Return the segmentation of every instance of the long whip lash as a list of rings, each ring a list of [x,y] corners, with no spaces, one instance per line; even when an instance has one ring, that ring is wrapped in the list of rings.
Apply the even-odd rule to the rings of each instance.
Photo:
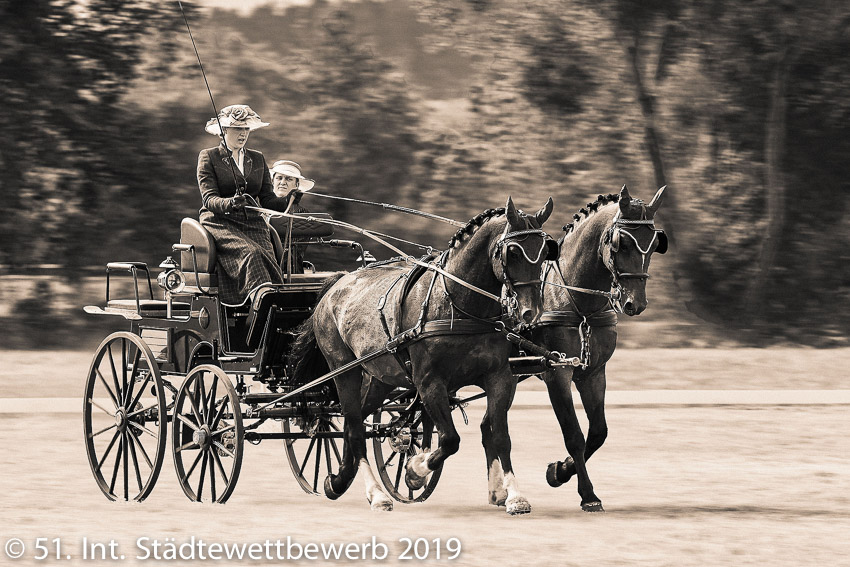
[[[218,110],[213,97],[204,68],[190,28],[188,20],[180,0],[177,0],[178,5],[185,23],[202,75],[213,109],[215,118],[220,130],[223,144],[228,153],[232,155],[232,153],[228,146],[224,137],[224,132],[218,114]],[[229,166],[234,179],[234,183],[238,194],[243,194],[243,189],[238,182],[232,160],[228,160]]]

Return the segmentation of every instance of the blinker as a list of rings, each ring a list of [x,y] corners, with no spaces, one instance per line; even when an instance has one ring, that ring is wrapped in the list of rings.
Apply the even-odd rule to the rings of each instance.
[[[547,252],[545,259],[547,261],[554,261],[558,260],[559,256],[559,246],[557,241],[548,239],[546,240]]]

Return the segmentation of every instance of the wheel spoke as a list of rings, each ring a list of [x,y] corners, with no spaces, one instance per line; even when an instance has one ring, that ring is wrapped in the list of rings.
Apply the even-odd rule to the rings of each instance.
[[[138,364],[141,354],[141,350],[136,345],[132,366],[130,371],[128,385],[126,390],[124,399],[125,403],[128,403],[127,408],[131,409],[135,406],[129,403],[133,397],[133,392],[135,381],[135,376],[138,368]],[[126,373],[126,366],[125,371]]]
[[[191,441],[175,449],[175,452],[182,452],[183,450],[194,449],[200,449],[200,446],[195,443],[194,441]]]
[[[211,428],[214,429],[218,426],[222,419],[226,409],[229,404],[229,398],[223,397],[221,401],[221,404],[216,412],[216,414],[212,421],[210,425]]]
[[[198,463],[199,463],[201,459],[204,454],[204,451],[200,451],[194,461],[188,472],[186,472],[185,476],[186,482],[189,479]]]
[[[214,459],[210,458],[208,459],[209,467],[209,472],[210,486],[211,498],[213,502],[217,501],[215,485]],[[216,453],[213,449],[212,453]]]
[[[143,487],[142,482],[140,468],[135,448],[135,444],[133,440],[136,436],[130,435],[131,440],[128,444],[133,461],[135,473],[136,478],[139,492],[141,493]]]
[[[217,437],[224,433],[235,429],[235,424],[231,424],[224,428],[216,431],[212,431],[212,435]]]
[[[97,470],[100,471],[109,453],[115,444],[120,435],[120,431],[116,431],[116,432],[102,457],[97,466]]]
[[[127,339],[122,339],[121,344],[121,375],[122,391],[121,400],[126,409],[128,384],[127,375],[127,353],[128,343]]]
[[[321,438],[317,444],[317,448],[316,461],[314,473],[313,490],[315,491],[317,490],[320,467],[322,461],[321,457],[322,453],[322,441]]]
[[[404,463],[405,457],[403,453],[398,453],[400,456],[399,461],[399,465],[397,469],[396,477],[394,486],[397,490],[400,485],[401,475],[404,469]]]
[[[113,424],[95,433],[90,434],[88,437],[93,438],[107,431],[117,427],[117,425],[113,423]]]
[[[112,349],[112,342],[107,347],[112,375],[115,388],[116,392],[116,399],[123,400],[123,391],[120,384],[119,385],[118,376],[114,360]],[[122,402],[119,401],[119,407]]]
[[[198,379],[198,399],[200,402],[200,407],[204,421],[201,423],[206,423],[209,416],[209,408],[207,404],[206,389],[205,379]],[[215,382],[216,378],[213,374],[213,382]]]
[[[213,441],[213,444],[224,452],[230,457],[235,459],[236,455],[224,446],[224,445],[217,441]]]
[[[391,461],[399,454],[394,451],[392,451],[390,456],[383,464],[384,469],[389,468]]]
[[[149,372],[139,391],[135,396],[128,408],[133,408],[139,401],[144,392],[147,385],[150,381],[153,374]],[[155,404],[145,409],[150,409],[157,406]],[[134,412],[130,414],[131,417],[139,412]]]
[[[122,445],[124,449],[123,454],[123,471],[124,493],[124,499],[125,501],[129,500],[129,481],[128,472],[129,459],[127,447],[128,445],[127,437],[129,434],[129,432],[125,430],[122,436]]]
[[[129,425],[138,429],[148,434],[157,439],[158,439],[158,434],[153,432],[139,424],[133,421],[129,421],[128,423]]]
[[[200,428],[194,423],[189,420],[189,418],[182,414],[177,413],[179,414],[175,414],[179,420],[186,424],[187,425],[194,431],[198,431]]]
[[[112,477],[110,485],[110,493],[114,494],[114,489],[118,474],[120,464],[123,445],[123,441],[119,444],[114,466],[113,471]]]
[[[306,466],[313,449],[316,442],[316,437],[312,438],[302,464],[300,468],[300,475],[303,477],[304,470]]]
[[[325,439],[325,457],[327,470],[328,474],[331,474],[332,470],[331,451],[330,447],[334,445],[334,439]]]
[[[139,439],[135,435],[131,435],[131,439],[137,446],[145,460],[148,466],[153,469],[152,463],[143,445]]]
[[[110,412],[104,408],[99,404],[95,402],[93,398],[88,398],[88,402],[102,411],[109,416],[114,418],[114,413]]]
[[[334,439],[329,439],[331,446],[333,449],[335,456],[338,465],[341,465],[342,461],[342,458],[340,454]],[[329,468],[329,473],[330,471],[330,466]]]
[[[190,402],[190,404],[199,425],[204,423],[200,410],[197,405],[196,401],[198,397],[198,384],[202,379],[202,375],[200,372],[195,378],[194,391],[195,389],[194,395],[189,395],[187,391],[186,399]]]
[[[218,381],[219,381],[217,376],[214,376],[213,384],[210,390],[209,400],[206,403],[208,409],[207,422],[208,425],[212,425],[212,421],[211,416],[215,408],[215,397]]]
[[[149,406],[141,408],[133,412],[127,414],[127,418],[132,418],[140,414],[148,411],[154,408],[158,407],[159,403],[157,402]]]
[[[119,407],[119,404],[116,395],[109,386],[106,382],[105,379],[100,371],[96,366],[95,371],[98,377],[107,391],[115,406],[116,411]]]
[[[203,486],[205,478],[206,468],[208,457],[208,451],[203,451],[203,461],[200,470],[200,477],[198,487],[196,494],[198,501],[202,501]]]
[[[213,451],[212,453],[216,464],[219,470],[219,472],[223,478],[225,485],[229,484],[229,480],[217,451]]]

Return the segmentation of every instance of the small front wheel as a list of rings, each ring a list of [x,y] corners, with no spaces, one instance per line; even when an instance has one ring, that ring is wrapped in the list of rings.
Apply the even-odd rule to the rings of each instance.
[[[231,496],[239,476],[243,454],[244,434],[239,398],[229,377],[221,368],[207,364],[196,367],[188,374],[177,394],[175,401],[172,428],[172,444],[174,464],[181,487],[188,498],[193,501],[209,501],[223,503]]]

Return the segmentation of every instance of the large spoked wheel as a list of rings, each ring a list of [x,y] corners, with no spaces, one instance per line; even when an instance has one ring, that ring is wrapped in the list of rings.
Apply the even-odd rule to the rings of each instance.
[[[384,408],[378,409],[372,417],[374,462],[384,486],[392,497],[402,503],[423,502],[433,493],[441,474],[442,466],[432,473],[423,487],[417,490],[410,489],[404,481],[405,467],[409,459],[419,453],[431,451],[438,443],[437,433],[427,414],[423,416],[421,405],[419,409],[391,410]]]
[[[287,457],[294,476],[303,490],[310,494],[323,495],[323,483],[327,475],[338,473],[342,460],[343,432],[343,421],[340,416],[330,415],[319,415],[306,418],[295,418],[282,420],[282,433],[293,436],[284,440]]]
[[[107,337],[98,348],[89,370],[85,388],[83,419],[87,454],[89,463],[97,484],[106,497],[114,501],[119,499],[141,501],[149,495],[155,485],[161,469],[167,434],[167,414],[163,384],[158,366],[150,349],[139,336],[128,332],[117,332]]]
[[[183,491],[190,500],[224,503],[232,494],[239,476],[243,454],[244,433],[239,399],[228,375],[219,367],[211,365],[200,365],[193,369],[187,376],[179,390],[175,401],[172,428],[172,445],[175,469]]]

